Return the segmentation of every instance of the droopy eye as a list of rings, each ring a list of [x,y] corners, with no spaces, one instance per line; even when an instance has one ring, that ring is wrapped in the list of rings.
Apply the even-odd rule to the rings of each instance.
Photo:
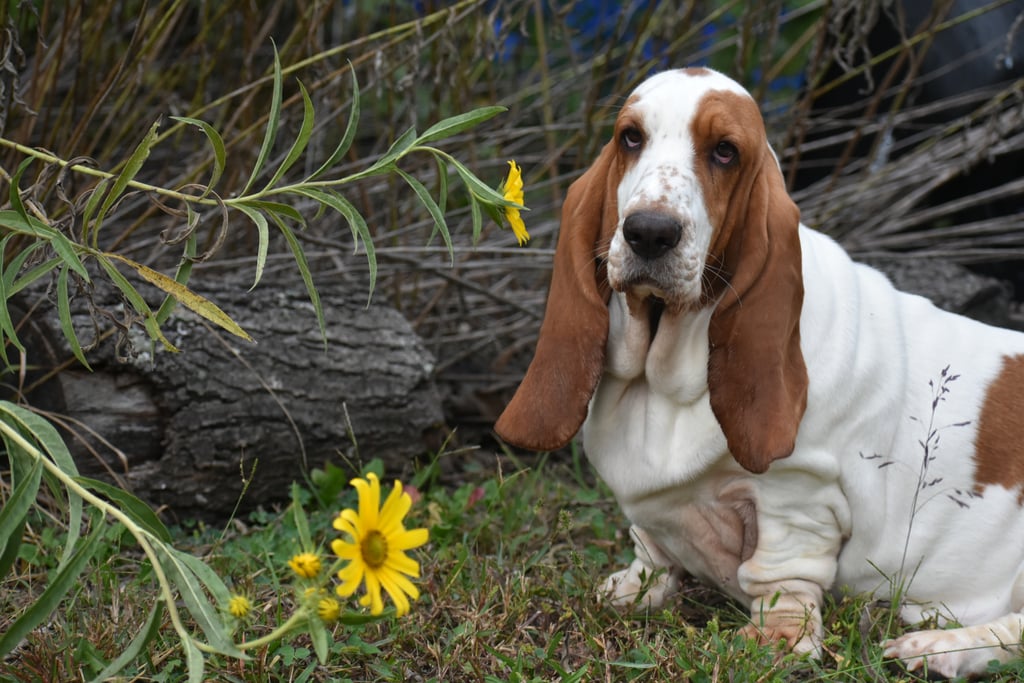
[[[723,166],[729,166],[735,161],[738,156],[738,149],[731,143],[723,140],[714,148],[712,156],[715,162]]]
[[[623,146],[628,150],[637,150],[643,145],[643,135],[638,129],[631,127],[623,130],[620,137]]]

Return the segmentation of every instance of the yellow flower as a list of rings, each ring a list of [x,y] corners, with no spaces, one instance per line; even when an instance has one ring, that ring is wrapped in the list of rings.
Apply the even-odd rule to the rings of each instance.
[[[301,578],[313,578],[317,576],[321,569],[321,559],[314,553],[304,552],[296,555],[291,558],[288,563],[292,570]]]
[[[243,619],[249,614],[252,609],[252,605],[249,599],[242,595],[234,595],[230,597],[228,604],[228,612],[237,619]]]
[[[510,170],[507,178],[502,187],[504,199],[522,205],[524,204],[523,182],[520,168],[515,161],[509,161]],[[513,207],[506,207],[505,212],[506,217],[520,246],[525,245],[530,238],[520,214],[520,210]]]
[[[327,624],[331,624],[339,619],[341,612],[341,606],[337,599],[326,597],[319,600],[317,604],[317,614],[320,619]]]
[[[340,597],[347,597],[353,594],[365,579],[367,593],[359,602],[364,606],[369,606],[372,614],[377,615],[383,611],[382,588],[392,597],[398,617],[409,611],[408,596],[416,600],[420,592],[407,577],[419,577],[419,564],[404,552],[428,542],[428,531],[424,528],[406,530],[402,521],[413,503],[398,481],[386,501],[380,507],[380,485],[376,475],[370,472],[366,479],[356,478],[350,482],[358,491],[358,513],[350,509],[343,510],[333,523],[334,527],[349,537],[351,541],[335,539],[331,546],[334,554],[350,562],[337,573],[342,583],[335,589]]]

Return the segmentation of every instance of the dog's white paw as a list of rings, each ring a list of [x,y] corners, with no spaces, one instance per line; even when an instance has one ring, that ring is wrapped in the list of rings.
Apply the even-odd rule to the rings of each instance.
[[[942,630],[937,629],[912,632],[883,643],[885,657],[901,659],[909,671],[924,669],[929,673],[949,678],[981,673],[986,670],[988,662],[992,660],[1006,661],[1020,654],[1020,635],[1013,639],[1013,633],[1000,633],[1003,625],[999,621],[991,624]]]
[[[638,560],[634,560],[629,568],[610,575],[601,587],[600,592],[610,604],[619,609],[650,610],[659,608],[664,605],[668,598],[679,590],[680,583],[678,578],[672,571],[656,572]]]

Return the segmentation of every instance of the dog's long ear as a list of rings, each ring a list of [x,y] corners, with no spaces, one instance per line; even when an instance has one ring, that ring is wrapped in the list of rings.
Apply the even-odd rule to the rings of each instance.
[[[571,440],[586,418],[589,403],[602,373],[609,320],[607,305],[610,295],[605,268],[600,264],[599,253],[606,251],[617,221],[615,188],[609,185],[609,172],[615,158],[615,145],[609,142],[595,162],[569,189],[562,208],[562,219],[545,313],[534,357],[521,384],[494,427],[501,439],[515,446],[542,451],[560,448]]]
[[[712,316],[709,331],[710,352],[708,381],[712,409],[727,438],[729,449],[738,463],[750,472],[763,473],[773,461],[791,455],[806,404],[808,377],[800,346],[799,324],[804,291],[799,233],[799,210],[787,195],[776,159],[766,146],[750,187],[745,215],[736,216],[723,256],[724,267],[732,278]]]

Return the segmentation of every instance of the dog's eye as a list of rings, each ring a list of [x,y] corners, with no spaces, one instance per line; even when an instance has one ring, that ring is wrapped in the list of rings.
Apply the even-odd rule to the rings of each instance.
[[[638,129],[630,127],[623,130],[620,137],[623,147],[632,151],[638,150],[643,145],[643,135]]]
[[[731,143],[726,141],[722,141],[714,148],[712,156],[715,162],[722,166],[729,166],[738,158],[738,149]]]

